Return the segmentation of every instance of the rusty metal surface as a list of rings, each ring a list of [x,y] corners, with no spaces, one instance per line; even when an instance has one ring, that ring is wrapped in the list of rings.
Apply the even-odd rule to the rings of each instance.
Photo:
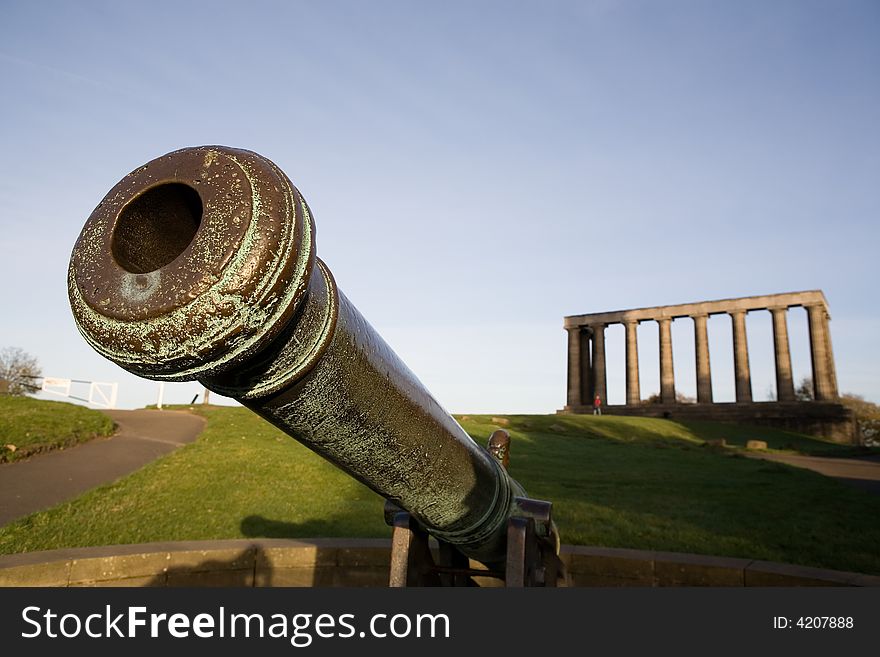
[[[72,311],[82,335],[98,352],[135,374],[159,380],[198,380],[210,390],[233,397],[408,512],[432,534],[486,564],[504,563],[507,520],[524,491],[499,462],[469,438],[338,289],[328,268],[316,258],[312,215],[299,192],[273,163],[252,152],[213,146],[175,151],[136,169],[113,188],[89,218],[73,250],[68,279]]]
[[[487,446],[487,450],[505,469],[509,468],[510,435],[506,430],[498,429],[491,434]]]
[[[293,315],[305,295],[314,262],[313,223],[306,203],[277,167],[264,158],[243,150],[204,147],[181,150],[161,157],[131,172],[106,195],[87,221],[72,253],[68,281],[71,305],[81,333],[98,352],[131,372],[154,379],[187,380],[240,365],[271,341]],[[193,193],[198,197],[199,205],[191,201]],[[191,240],[183,242],[195,226]],[[183,223],[185,229],[169,229]]]

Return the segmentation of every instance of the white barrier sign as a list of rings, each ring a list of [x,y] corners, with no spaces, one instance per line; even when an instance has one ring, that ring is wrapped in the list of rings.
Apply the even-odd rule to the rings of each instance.
[[[65,379],[53,377],[45,377],[40,390],[65,396],[70,396],[70,392],[72,381],[69,379]]]
[[[117,400],[118,388],[118,383],[96,382],[91,382],[88,401],[92,404],[105,407],[110,409],[114,408]]]
[[[76,380],[54,377],[44,377],[41,387],[42,391],[73,399],[86,402],[93,405],[110,409],[115,408],[118,394],[118,383],[88,381],[84,380]],[[82,390],[81,386],[88,386],[87,396],[80,396],[70,393],[74,383],[78,386],[77,390]]]

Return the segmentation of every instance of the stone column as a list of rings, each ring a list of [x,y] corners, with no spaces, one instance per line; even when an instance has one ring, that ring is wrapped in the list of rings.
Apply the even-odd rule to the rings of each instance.
[[[787,324],[787,307],[775,307],[769,309],[772,315],[776,377],[777,401],[794,401],[795,397]]]
[[[698,403],[712,403],[713,399],[707,325],[708,314],[693,316],[695,336],[695,359],[696,365],[697,399]]]
[[[830,316],[826,308],[825,317],[825,329],[828,369],[829,371],[829,380],[831,388],[832,399],[839,399],[839,393],[835,362],[833,353],[829,322]]]
[[[671,318],[663,318],[658,320],[659,328],[660,372],[660,392],[661,402],[665,404],[671,404],[675,403],[675,394],[673,360],[671,329]]]
[[[602,405],[607,405],[607,387],[604,331],[606,330],[604,324],[592,325],[593,355],[592,367],[593,381],[593,388],[592,395],[589,399],[588,403],[592,403],[594,396],[599,395]]]
[[[832,378],[833,367],[828,347],[830,342],[828,334],[827,313],[824,305],[813,305],[806,307],[808,315],[814,395],[815,400],[822,401],[836,399],[835,391],[836,385]]]
[[[581,356],[581,400],[583,405],[590,406],[593,398],[592,393],[593,388],[592,377],[592,370],[590,341],[591,333],[589,329],[582,328],[580,336],[581,344],[580,352]]]
[[[639,405],[641,401],[640,393],[637,329],[638,327],[638,321],[625,321],[626,341],[626,405],[630,406]]]
[[[729,312],[732,319],[735,377],[736,403],[746,403],[752,401],[752,394],[750,376],[745,316],[747,311],[741,310]]]
[[[567,389],[567,406],[571,408],[582,405],[581,391],[583,375],[581,361],[581,327],[566,328],[568,335]]]

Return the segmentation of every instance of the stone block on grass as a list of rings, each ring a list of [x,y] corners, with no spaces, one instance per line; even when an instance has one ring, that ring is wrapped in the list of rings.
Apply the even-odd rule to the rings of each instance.
[[[847,586],[853,586],[859,574],[840,571],[836,571],[796,565],[762,561],[756,561],[751,563],[745,572],[745,585],[750,587],[759,586],[764,587]]]
[[[657,586],[726,587],[743,587],[745,582],[745,570],[752,561],[744,559],[656,552],[654,559],[655,582]]]
[[[70,575],[70,580],[71,585],[86,583],[117,580],[135,577],[150,577],[162,574],[171,564],[171,553],[166,551],[159,552],[75,559],[71,562]]]
[[[562,555],[573,584],[577,586],[652,586],[654,582],[654,572],[653,553],[646,551],[591,547],[572,547]]]
[[[268,547],[260,549],[257,554],[257,568],[311,568],[336,565],[337,559],[337,548],[304,544],[298,546],[282,547]]]
[[[24,565],[0,569],[0,587],[68,587],[70,567],[70,561],[53,562]]]
[[[118,587],[122,588],[129,587],[164,587],[166,584],[166,575],[163,573],[156,576],[121,578],[122,579],[72,583],[70,587],[77,588],[107,588]]]
[[[200,588],[215,587],[254,587],[254,569],[233,570],[224,568],[220,570],[195,572],[183,569],[177,570],[169,570],[167,574],[167,587],[196,587]]]

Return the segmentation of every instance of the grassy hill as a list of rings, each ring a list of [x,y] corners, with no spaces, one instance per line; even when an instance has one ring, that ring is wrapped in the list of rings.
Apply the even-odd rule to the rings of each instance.
[[[41,400],[25,397],[0,396],[0,463],[18,460],[42,452],[71,446],[98,436],[106,436],[113,432],[114,426],[112,420],[102,413],[80,406],[64,402]]]
[[[511,472],[534,497],[551,500],[564,543],[701,553],[761,559],[880,574],[880,498],[814,473],[742,456],[742,450],[710,448],[704,441],[723,437],[733,446],[757,438],[777,448],[836,449],[826,443],[788,432],[701,423],[684,424],[660,419],[602,416],[469,416],[460,417],[463,427],[482,444],[500,424],[512,434]],[[199,440],[115,483],[94,490],[73,501],[0,527],[0,554],[65,547],[170,540],[258,537],[389,536],[379,497],[245,409],[216,407],[199,410],[209,421]]]

